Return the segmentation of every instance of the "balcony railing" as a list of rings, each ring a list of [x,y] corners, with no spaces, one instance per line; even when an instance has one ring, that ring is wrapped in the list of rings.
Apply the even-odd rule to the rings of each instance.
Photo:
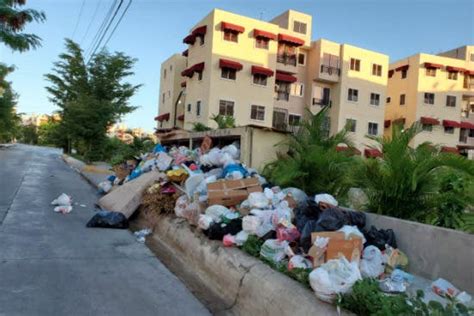
[[[328,99],[313,98],[312,100],[312,104],[314,105],[327,106],[331,107],[332,103],[332,101]]]
[[[467,140],[468,136],[466,135],[460,135],[459,140],[460,143],[467,143]]]
[[[293,55],[281,54],[282,55],[277,55],[277,62],[285,65],[289,65],[296,66],[297,61],[296,56],[297,55]]]
[[[289,92],[283,91],[276,91],[276,99],[279,100],[288,101],[289,99]]]
[[[326,73],[330,75],[333,75],[340,76],[340,68],[335,67],[327,65],[321,65],[321,69],[320,72],[322,73]]]

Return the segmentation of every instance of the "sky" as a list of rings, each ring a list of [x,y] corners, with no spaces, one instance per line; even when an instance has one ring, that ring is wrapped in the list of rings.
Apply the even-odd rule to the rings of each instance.
[[[158,113],[158,104],[160,64],[172,54],[183,51],[186,47],[182,40],[196,24],[215,7],[257,19],[268,20],[291,8],[313,16],[312,40],[323,38],[342,43],[346,43],[390,55],[390,62],[421,52],[433,54],[468,44],[474,45],[474,0],[468,0],[185,0],[133,0],[132,5],[106,47],[111,51],[120,51],[138,59],[134,69],[135,74],[126,80],[143,86],[131,100],[131,104],[139,107],[136,111],[125,116],[122,121],[130,127],[141,127],[150,132],[157,125],[153,119]],[[47,17],[45,24],[29,24],[26,31],[39,35],[43,40],[41,48],[23,53],[13,52],[0,44],[0,62],[15,65],[16,71],[8,77],[19,96],[18,112],[49,114],[58,109],[48,99],[48,95],[44,87],[49,84],[44,78],[64,48],[64,38],[71,38],[80,44],[87,51],[113,0],[28,0],[27,7],[44,11]],[[82,15],[78,14],[84,1]]]

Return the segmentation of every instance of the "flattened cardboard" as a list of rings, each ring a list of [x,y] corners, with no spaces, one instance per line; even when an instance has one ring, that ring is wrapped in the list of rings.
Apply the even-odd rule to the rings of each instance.
[[[236,205],[243,201],[247,198],[250,193],[255,192],[262,192],[262,189],[259,183],[257,178],[247,178],[249,179],[235,180],[228,180],[211,183],[207,184],[208,194],[208,205],[214,205],[216,204],[226,206],[231,206]]]
[[[352,237],[350,240],[345,240],[345,234],[342,232],[315,232],[311,234],[312,244],[316,239],[318,237],[330,237],[327,247],[326,253],[322,255],[318,253],[318,249],[314,246],[309,249],[308,253],[313,259],[313,265],[315,268],[328,261],[329,260],[338,258],[340,254],[344,255],[349,261],[352,261],[360,259],[361,254],[363,246],[361,238],[356,238]]]

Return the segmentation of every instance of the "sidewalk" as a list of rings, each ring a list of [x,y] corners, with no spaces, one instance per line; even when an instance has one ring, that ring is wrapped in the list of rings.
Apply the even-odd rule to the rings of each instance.
[[[104,162],[93,163],[92,165],[88,165],[82,161],[65,154],[63,154],[62,157],[65,162],[72,168],[80,174],[90,183],[94,186],[97,187],[98,184],[106,179],[110,175],[115,174],[110,170],[111,166]]]

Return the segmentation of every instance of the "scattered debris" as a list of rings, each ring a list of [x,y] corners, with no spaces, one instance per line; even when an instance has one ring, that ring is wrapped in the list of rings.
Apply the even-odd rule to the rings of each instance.
[[[138,242],[143,243],[145,242],[145,237],[151,234],[152,232],[152,230],[148,228],[144,229],[142,229],[138,231],[135,231],[134,234],[137,239]]]
[[[129,223],[125,215],[119,212],[108,211],[106,210],[101,210],[94,215],[89,221],[86,226],[89,227],[112,228],[125,229],[129,228]]]

